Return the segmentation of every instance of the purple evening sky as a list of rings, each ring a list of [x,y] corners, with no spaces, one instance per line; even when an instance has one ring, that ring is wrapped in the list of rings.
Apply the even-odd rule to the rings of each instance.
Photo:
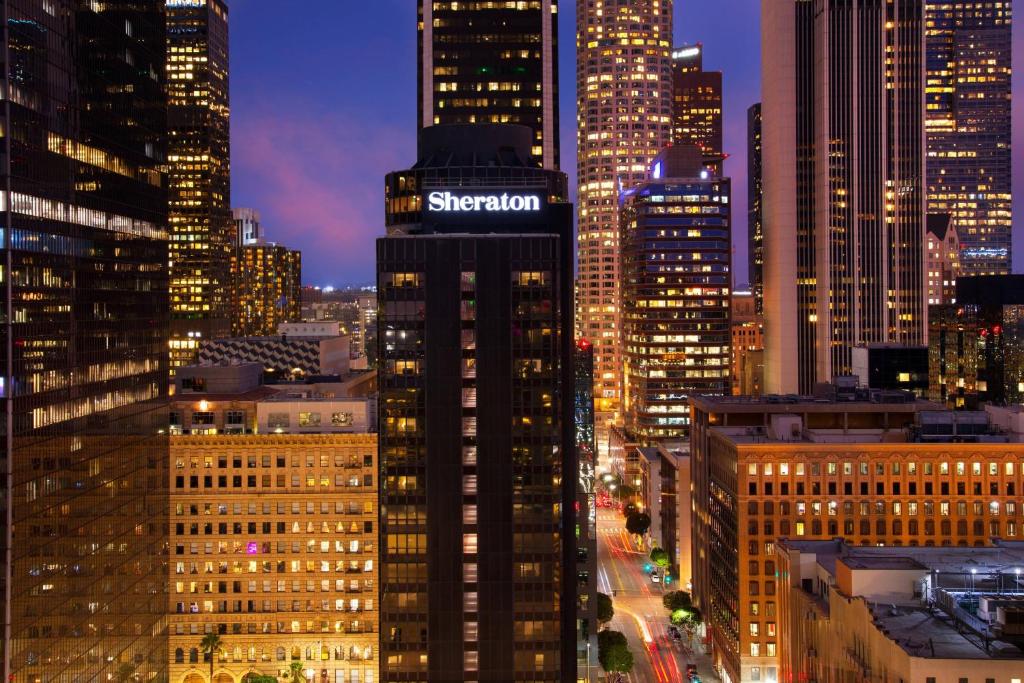
[[[415,161],[416,64],[415,3],[411,0],[316,0],[302,4],[301,11],[263,0],[232,0],[231,15],[233,205],[260,209],[269,238],[303,251],[305,282],[318,285],[364,284],[374,281],[374,240],[383,233],[383,177],[389,171],[407,167]],[[725,88],[725,149],[731,156],[725,167],[734,187],[735,280],[740,284],[747,281],[746,178],[746,109],[759,99],[759,0],[675,0],[675,44],[702,42],[705,47],[705,69],[723,71]],[[575,179],[575,41],[574,2],[561,0],[560,49],[562,166]],[[1024,39],[1014,30],[1014,92],[1024,94]],[[1014,259],[1018,271],[1024,270],[1024,219],[1019,210],[1015,216],[1016,241]],[[1014,112],[1014,150],[1024,149],[1024,108],[1019,94]],[[1014,196],[1024,196],[1024,172],[1015,172]]]

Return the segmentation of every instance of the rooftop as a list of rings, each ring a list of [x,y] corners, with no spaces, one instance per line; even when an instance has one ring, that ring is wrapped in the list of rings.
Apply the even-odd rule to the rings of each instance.
[[[893,584],[873,578],[861,585],[882,590],[884,598],[858,594],[849,597],[865,601],[877,629],[911,656],[944,659],[975,659],[1024,658],[1024,639],[1012,632],[1001,633],[977,611],[980,598],[996,598],[1002,601],[1024,601],[1024,581],[1019,573],[1024,566],[1024,542],[994,540],[991,547],[956,548],[948,547],[885,547],[848,545],[841,539],[826,541],[799,541],[780,539],[777,545],[782,552],[795,551],[814,556],[814,561],[834,579],[839,560],[853,571],[920,571],[924,595],[907,588],[903,597],[890,591]],[[814,594],[816,601],[824,598]]]

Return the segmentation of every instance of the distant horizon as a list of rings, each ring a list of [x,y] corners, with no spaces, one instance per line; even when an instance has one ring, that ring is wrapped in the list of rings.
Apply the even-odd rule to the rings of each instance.
[[[278,7],[252,0],[233,0],[230,23],[232,115],[232,206],[259,209],[268,239],[303,252],[303,282],[322,286],[371,285],[375,278],[375,239],[384,235],[384,174],[409,167],[416,161],[416,8],[411,0],[378,0],[372,3],[310,2],[301,12],[281,13]],[[728,13],[712,0],[675,0],[674,46],[703,44],[705,70],[723,71],[725,175],[733,179],[733,284],[747,284],[746,109],[760,101],[760,0],[730,0]],[[570,200],[576,201],[575,4],[563,0],[560,6],[559,50],[561,166],[570,179]],[[1014,148],[1024,150],[1024,33],[1013,31],[1014,78]],[[1024,272],[1024,217],[1018,200],[1014,220],[1014,271]],[[1024,171],[1014,177],[1014,196],[1024,196]],[[346,28],[339,41],[338,26]]]

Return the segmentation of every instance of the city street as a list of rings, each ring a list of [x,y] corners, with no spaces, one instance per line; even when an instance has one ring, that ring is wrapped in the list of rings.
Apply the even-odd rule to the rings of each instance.
[[[667,590],[659,583],[653,583],[644,568],[648,562],[647,553],[637,546],[634,538],[625,531],[622,515],[616,510],[604,508],[598,510],[598,590],[612,596],[615,614],[609,628],[622,632],[627,638],[635,660],[633,672],[622,679],[631,683],[674,683],[686,680],[686,664],[693,660],[687,657],[685,644],[674,642],[668,634],[669,620],[661,598]],[[702,683],[718,683],[705,657],[698,657],[696,661]],[[679,587],[670,585],[668,591]]]

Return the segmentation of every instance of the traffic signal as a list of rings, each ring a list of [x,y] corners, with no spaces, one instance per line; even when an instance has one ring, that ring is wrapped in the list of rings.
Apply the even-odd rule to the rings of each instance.
[[[652,566],[650,563],[646,563],[648,564],[645,564],[645,571],[647,572],[651,572],[652,570]]]

